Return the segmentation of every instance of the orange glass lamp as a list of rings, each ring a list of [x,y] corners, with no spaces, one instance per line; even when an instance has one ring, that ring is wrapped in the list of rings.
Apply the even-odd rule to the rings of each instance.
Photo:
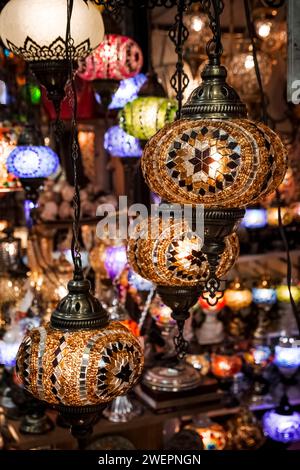
[[[227,439],[227,434],[224,428],[219,424],[214,422],[207,417],[203,416],[199,416],[194,419],[192,424],[185,426],[185,429],[190,429],[196,431],[201,438],[204,446],[204,450],[222,450],[226,447]]]
[[[269,207],[267,210],[267,222],[269,226],[273,227],[277,227],[279,226],[278,207]],[[293,210],[289,207],[281,207],[281,216],[282,224],[285,225],[289,225],[293,220]]]
[[[242,309],[250,306],[252,302],[252,295],[251,291],[243,286],[240,280],[236,279],[231,285],[230,288],[225,290],[224,297],[225,303],[227,307],[234,311],[238,311]]]
[[[211,356],[211,368],[213,375],[220,379],[225,379],[232,378],[236,374],[240,372],[242,367],[242,360],[239,356],[235,355],[227,354],[219,354],[213,353]]]
[[[217,313],[221,311],[225,306],[226,304],[224,296],[218,301],[219,302],[215,305],[211,305],[211,302],[208,300],[202,297],[199,298],[198,302],[200,306],[205,313]]]

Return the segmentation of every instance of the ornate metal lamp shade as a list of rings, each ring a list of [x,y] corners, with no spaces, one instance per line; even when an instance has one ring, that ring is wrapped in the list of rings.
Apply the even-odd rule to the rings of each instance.
[[[66,67],[66,47],[67,3],[63,0],[52,0],[46,8],[43,0],[32,0],[29,9],[27,0],[10,0],[3,9],[0,16],[0,24],[1,38],[7,48],[17,55],[21,56],[30,63],[31,68],[39,80],[47,89],[49,98],[58,104],[64,95],[64,87],[68,79],[68,67]],[[104,27],[101,13],[91,1],[74,0],[71,22],[71,36],[74,42],[71,48],[72,59],[75,60],[88,55],[100,44],[104,35]]]
[[[123,129],[118,126],[111,126],[106,132],[104,136],[104,147],[107,152],[112,156],[121,157],[141,157],[142,153],[142,149],[139,140],[132,136],[126,133]]]
[[[56,172],[59,165],[59,159],[57,155],[50,147],[42,146],[18,146],[8,156],[6,165],[9,172],[19,178],[45,178]]]
[[[143,359],[141,347],[139,342],[126,327],[117,322],[108,323],[108,315],[96,298],[92,297],[89,291],[90,286],[88,281],[82,278],[70,281],[68,285],[69,293],[60,303],[52,315],[50,324],[43,327],[32,329],[24,339],[19,350],[17,360],[17,372],[24,386],[33,396],[70,412],[90,412],[107,403],[117,396],[124,394],[133,386],[141,373],[143,365]]]
[[[206,255],[202,252],[202,242],[195,232],[192,232],[187,222],[177,221],[170,218],[170,223],[165,225],[160,218],[150,219],[135,227],[137,238],[133,233],[128,243],[128,260],[134,270],[144,278],[162,286],[196,286],[202,281],[206,279],[208,272],[208,263]],[[226,239],[226,247],[218,265],[217,273],[221,276],[227,273],[234,263],[239,253],[239,244],[237,236],[233,234]]]
[[[119,124],[127,133],[141,140],[147,140],[166,124],[171,122],[175,119],[177,107],[176,102],[167,98],[151,96],[141,96],[126,105],[120,113],[119,116]]]

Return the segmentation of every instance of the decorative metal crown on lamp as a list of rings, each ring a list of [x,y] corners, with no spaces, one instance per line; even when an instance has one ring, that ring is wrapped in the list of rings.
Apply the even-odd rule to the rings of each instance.
[[[139,140],[132,136],[126,133],[123,129],[118,126],[111,126],[106,132],[104,136],[104,147],[107,152],[112,156],[119,157],[141,157],[142,153],[142,149]]]
[[[67,4],[66,0],[52,0],[48,3],[46,8],[43,0],[32,0],[29,7],[27,0],[10,0],[3,9],[0,16],[0,24],[1,38],[5,45],[9,49],[16,55],[22,56],[25,61],[29,62],[32,71],[40,82],[47,90],[49,99],[53,101],[57,110],[64,95],[64,88],[68,80],[68,74],[66,46]],[[73,42],[69,47],[72,60],[77,60],[82,57],[88,56],[102,41],[104,34],[104,27],[101,13],[91,1],[74,0],[71,23],[71,34]]]

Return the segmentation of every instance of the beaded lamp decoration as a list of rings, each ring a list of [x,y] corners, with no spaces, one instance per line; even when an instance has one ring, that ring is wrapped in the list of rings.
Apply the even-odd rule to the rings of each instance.
[[[7,48],[12,51],[15,55],[20,56],[29,63],[31,70],[40,82],[47,90],[49,99],[53,101],[57,112],[60,107],[60,103],[65,94],[64,89],[69,77],[67,52],[74,61],[89,55],[102,41],[104,34],[104,28],[101,14],[92,1],[72,0],[73,8],[72,20],[70,26],[72,37],[72,44],[67,48],[65,43],[67,20],[67,4],[65,0],[52,0],[48,3],[46,8],[43,0],[31,0],[29,9],[27,0],[10,0],[3,9],[0,16],[0,24],[1,38]]]
[[[72,249],[72,255],[74,266],[74,275],[67,285],[68,294],[61,300],[51,316],[50,323],[39,328],[34,328],[25,337],[20,347],[17,358],[17,373],[25,389],[36,398],[53,406],[66,416],[70,424],[73,435],[77,437],[82,447],[91,433],[93,424],[102,408],[117,396],[125,394],[136,382],[142,372],[143,364],[143,357],[140,343],[128,329],[118,322],[110,322],[106,311],[101,304],[90,292],[90,282],[83,276],[79,240],[80,218],[80,194],[78,182],[78,148],[74,141],[72,147],[72,158],[74,169],[74,215]],[[72,14],[72,1],[68,0],[66,44],[67,49],[71,43],[70,25]],[[72,136],[76,136],[76,97],[73,96]],[[69,55],[68,68],[72,70],[72,60]],[[74,91],[74,76],[71,83]]]
[[[111,101],[112,94],[117,91],[121,80],[131,78],[139,73],[143,64],[143,57],[141,49],[133,39],[125,36],[114,34],[104,35],[104,39],[93,53],[89,56],[80,64],[79,75],[83,80],[92,81],[94,86],[95,92],[99,94],[104,105],[108,106]]]

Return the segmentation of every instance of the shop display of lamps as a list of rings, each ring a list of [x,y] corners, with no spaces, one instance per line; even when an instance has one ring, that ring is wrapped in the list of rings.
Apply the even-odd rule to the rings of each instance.
[[[265,435],[274,440],[286,444],[298,441],[300,440],[300,413],[294,411],[289,403],[286,394],[282,399],[280,404],[278,408],[265,413],[262,420],[263,427]]]
[[[64,89],[69,77],[69,72],[67,64],[66,36],[67,16],[67,3],[63,0],[53,0],[45,7],[43,0],[35,0],[31,3],[29,9],[27,0],[10,0],[3,9],[0,16],[0,24],[1,38],[6,47],[16,55],[20,56],[29,63],[31,70],[47,91],[48,97],[54,104],[57,111],[65,94]],[[74,62],[80,58],[88,56],[102,41],[104,34],[104,27],[101,13],[91,1],[74,0],[72,14],[71,25],[72,45],[69,45],[69,54]]]
[[[229,288],[225,290],[224,297],[226,306],[230,308],[233,311],[238,311],[242,309],[246,308],[250,306],[252,302],[252,295],[251,290],[244,287],[239,279],[237,279],[233,282],[232,282]]]
[[[115,34],[106,34],[104,39],[91,55],[86,58],[85,61],[80,64],[79,75],[83,80],[92,81],[95,92],[100,95],[101,100],[106,107],[110,104],[113,93],[117,92],[121,80],[131,78],[139,73],[143,64],[143,57],[141,49],[135,41],[129,37]]]

